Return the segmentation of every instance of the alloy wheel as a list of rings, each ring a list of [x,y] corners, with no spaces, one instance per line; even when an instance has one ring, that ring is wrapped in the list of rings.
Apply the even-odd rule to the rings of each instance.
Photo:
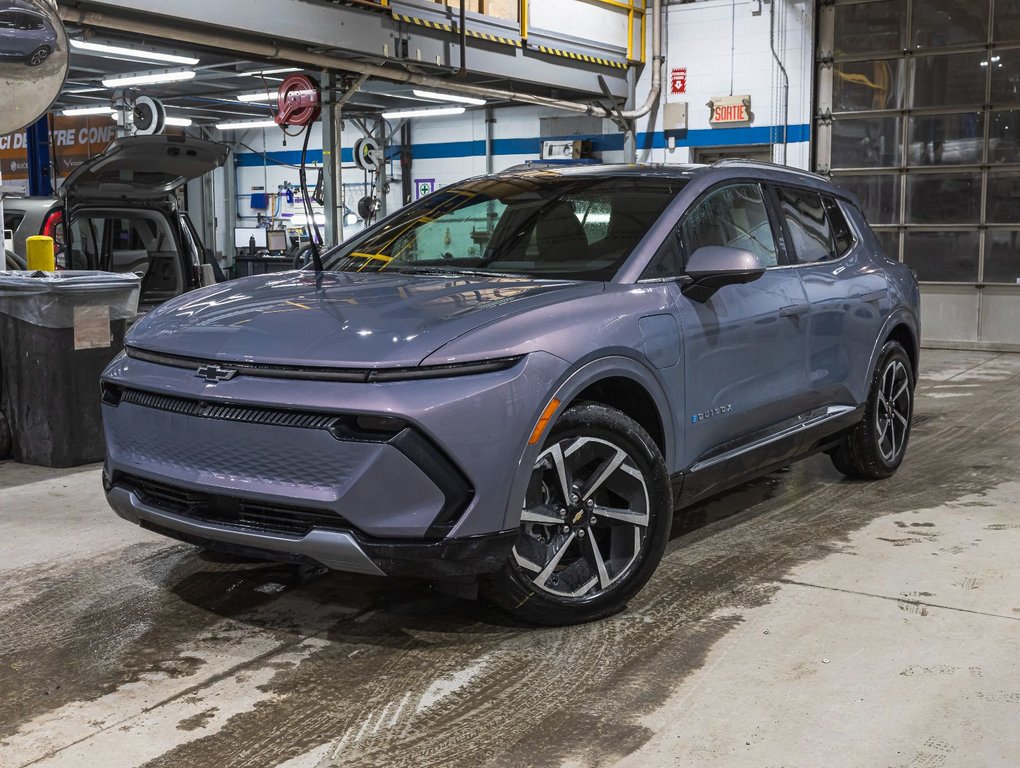
[[[626,450],[608,440],[591,437],[572,437],[560,441],[546,448],[538,458],[532,474],[521,517],[521,529],[513,551],[514,561],[534,587],[553,596],[577,600],[590,600],[611,588],[627,575],[637,561],[648,536],[650,505],[647,483],[640,469]]]
[[[29,60],[29,66],[38,66],[45,62],[49,55],[49,50],[45,48],[40,48],[33,52]]]
[[[911,394],[909,374],[905,365],[900,360],[893,360],[883,372],[877,395],[877,406],[875,412],[878,448],[883,459],[888,463],[893,463],[904,449],[910,425],[911,411]]]

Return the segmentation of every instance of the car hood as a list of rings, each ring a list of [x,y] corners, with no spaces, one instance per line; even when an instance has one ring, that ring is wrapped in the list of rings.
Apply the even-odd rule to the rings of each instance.
[[[101,153],[85,162],[69,175],[61,189],[61,194],[70,200],[151,200],[165,197],[180,186],[213,170],[225,162],[229,154],[229,147],[220,143],[179,135],[126,136],[115,140]]]
[[[272,365],[353,368],[414,367],[442,346],[480,326],[523,311],[604,291],[603,283],[544,281],[514,278],[461,277],[343,273],[302,271],[260,276],[234,281],[186,294],[151,312],[134,326],[127,342],[135,347],[159,353],[225,362],[255,362]]]

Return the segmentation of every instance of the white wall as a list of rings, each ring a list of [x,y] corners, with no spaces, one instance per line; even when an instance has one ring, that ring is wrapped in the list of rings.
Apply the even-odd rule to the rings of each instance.
[[[663,101],[687,102],[689,136],[675,150],[655,149],[639,152],[640,162],[689,163],[690,147],[737,146],[753,142],[775,143],[781,140],[784,119],[780,69],[770,50],[770,4],[756,0],[701,0],[693,3],[668,6],[664,38],[665,56]],[[776,48],[790,80],[788,124],[791,138],[800,138],[801,126],[810,126],[813,82],[813,4],[807,0],[776,0]],[[753,117],[751,135],[739,128],[713,128],[709,123],[710,111],[706,103],[715,96],[750,95]],[[810,164],[809,142],[802,140],[788,145],[786,161],[791,166],[808,168]],[[670,70],[683,67],[687,70],[687,94],[670,94]],[[662,113],[661,109],[639,122],[639,132],[663,130]],[[647,91],[652,73],[647,66],[637,84],[639,102]],[[782,149],[776,146],[772,160],[782,161]]]

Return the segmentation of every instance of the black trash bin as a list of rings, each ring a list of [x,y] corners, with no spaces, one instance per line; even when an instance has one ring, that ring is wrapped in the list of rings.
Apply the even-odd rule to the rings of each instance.
[[[103,460],[105,454],[101,419],[99,377],[104,369],[123,347],[125,331],[136,316],[140,281],[136,275],[74,270],[54,273],[0,272],[0,422],[6,420],[11,438],[11,457],[21,462],[49,467],[69,467]]]

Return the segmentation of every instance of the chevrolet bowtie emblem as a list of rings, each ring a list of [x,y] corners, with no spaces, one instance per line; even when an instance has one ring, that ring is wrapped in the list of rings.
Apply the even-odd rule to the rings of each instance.
[[[584,516],[584,511],[578,511],[572,520],[572,524],[576,525]]]
[[[206,381],[216,383],[228,381],[237,375],[237,370],[226,368],[213,364],[206,364],[198,368],[195,375],[206,380]]]

